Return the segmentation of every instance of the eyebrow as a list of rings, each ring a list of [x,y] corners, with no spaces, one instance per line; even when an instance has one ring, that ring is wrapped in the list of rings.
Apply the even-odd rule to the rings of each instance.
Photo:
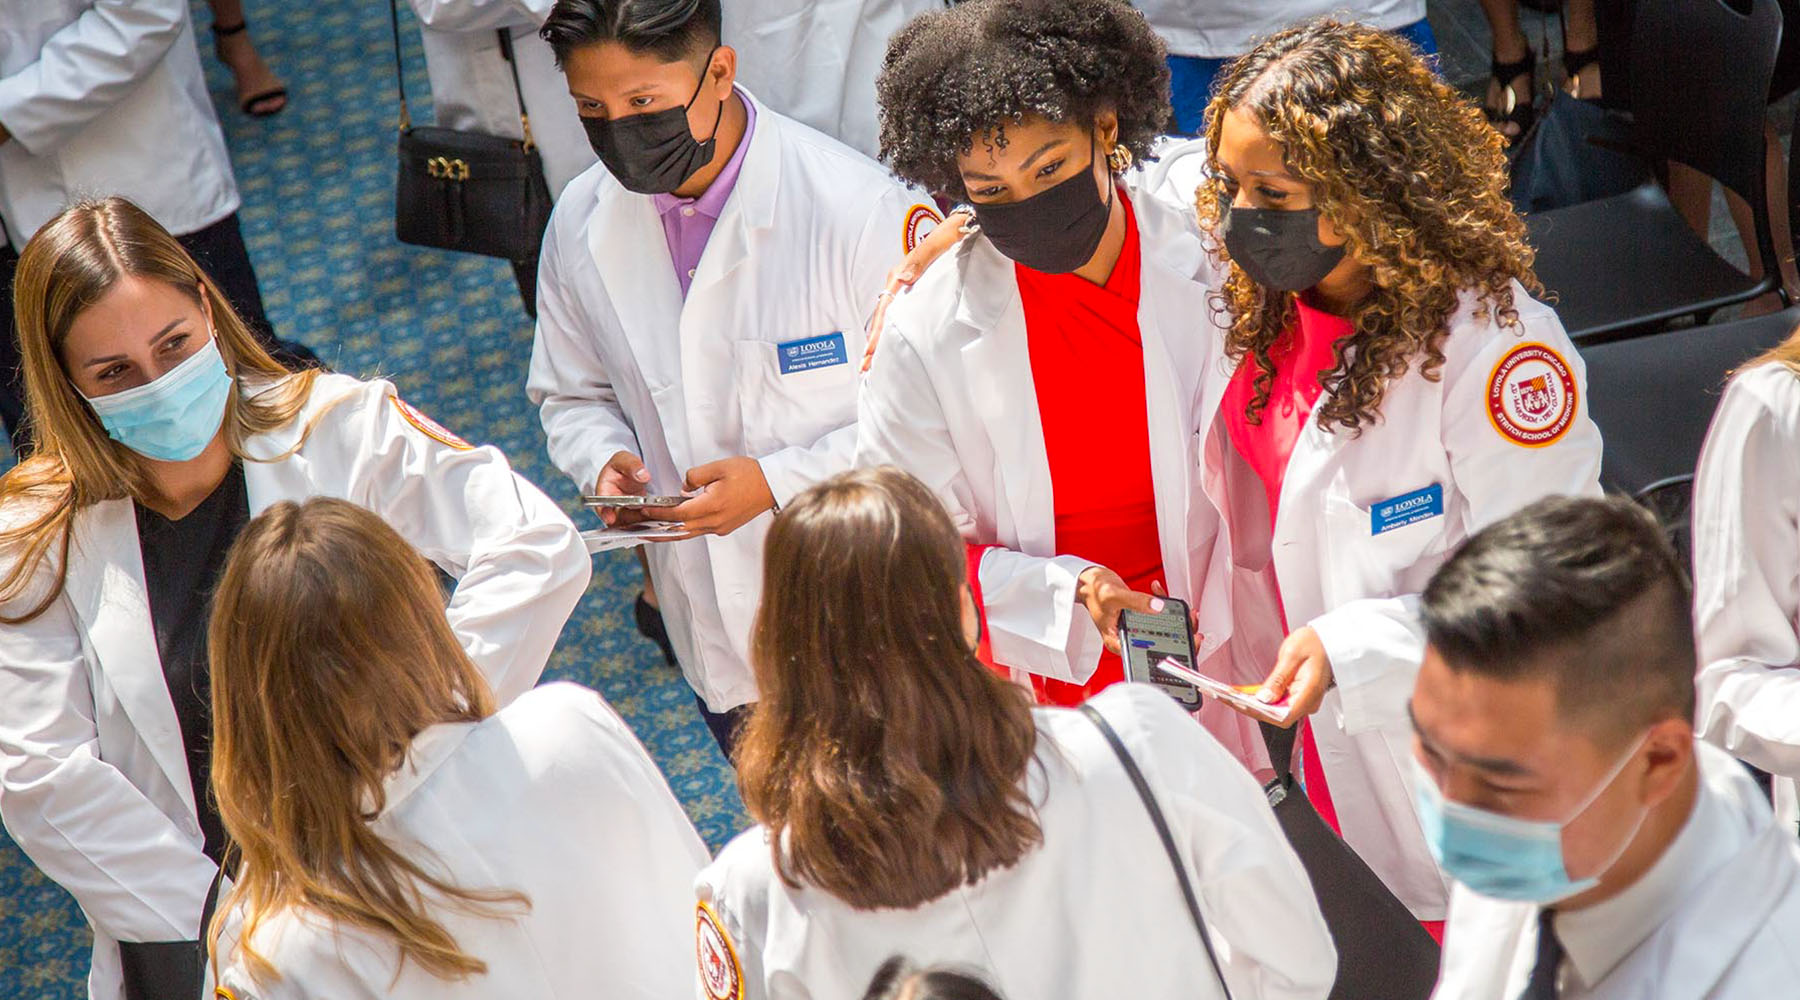
[[[149,344],[153,347],[163,339],[182,323],[183,319],[178,317],[168,323],[151,338]],[[117,354],[93,359],[85,363],[84,367],[93,367],[112,363],[116,361],[127,360],[127,356],[123,354]]]
[[[1455,753],[1447,753],[1419,724],[1410,698],[1407,703],[1407,715],[1414,732],[1423,744],[1442,757],[1452,758],[1459,763],[1480,771],[1499,776],[1520,777],[1532,776],[1534,772],[1517,762],[1506,758],[1481,757]]]
[[[1017,168],[1021,171],[1029,170],[1032,166],[1041,156],[1054,147],[1068,142],[1068,139],[1052,139],[1034,152]],[[967,171],[964,175],[965,180],[989,181],[1000,180],[997,176]]]

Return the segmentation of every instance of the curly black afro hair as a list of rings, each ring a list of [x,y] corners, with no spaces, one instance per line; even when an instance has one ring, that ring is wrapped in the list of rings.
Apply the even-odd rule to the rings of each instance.
[[[975,136],[994,131],[997,145],[1005,145],[1004,126],[1034,115],[1057,121],[1091,122],[1096,114],[1112,109],[1119,116],[1119,142],[1142,160],[1170,117],[1170,87],[1164,47],[1141,13],[1122,0],[976,0],[916,17],[891,39],[877,84],[882,157],[900,177],[958,201],[967,196],[955,161],[971,148]]]

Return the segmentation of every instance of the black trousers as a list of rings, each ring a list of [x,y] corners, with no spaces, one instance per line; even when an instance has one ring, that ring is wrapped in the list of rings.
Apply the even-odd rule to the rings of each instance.
[[[265,311],[254,270],[242,236],[236,212],[200,230],[177,239],[218,287],[251,331],[279,360],[293,368],[317,362],[311,352],[299,345],[277,341]],[[27,451],[32,437],[25,424],[23,388],[13,298],[13,279],[19,257],[8,244],[0,247],[0,315],[4,316],[5,336],[0,338],[0,417],[16,451]]]

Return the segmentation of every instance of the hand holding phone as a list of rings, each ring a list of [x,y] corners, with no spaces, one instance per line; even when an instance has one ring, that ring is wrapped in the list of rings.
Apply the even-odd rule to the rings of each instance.
[[[1181,665],[1191,671],[1195,658],[1193,635],[1188,605],[1179,598],[1161,596],[1162,609],[1156,613],[1126,609],[1119,614],[1118,631],[1126,680],[1155,684],[1191,713],[1201,706],[1201,692],[1194,686],[1155,669],[1155,663],[1166,661]]]
[[[647,492],[650,474],[639,457],[622,449],[611,456],[597,478],[594,494],[598,496],[643,496]],[[607,508],[597,510],[603,522],[609,527],[629,524],[646,519],[647,515],[639,508]]]

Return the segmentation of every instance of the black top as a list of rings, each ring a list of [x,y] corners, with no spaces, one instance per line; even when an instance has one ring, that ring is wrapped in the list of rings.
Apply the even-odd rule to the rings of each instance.
[[[217,863],[222,857],[226,837],[210,792],[211,697],[207,637],[211,600],[230,547],[250,518],[243,466],[235,463],[216,489],[186,516],[174,522],[140,504],[134,504],[149,605],[157,649],[180,728],[206,854]]]

